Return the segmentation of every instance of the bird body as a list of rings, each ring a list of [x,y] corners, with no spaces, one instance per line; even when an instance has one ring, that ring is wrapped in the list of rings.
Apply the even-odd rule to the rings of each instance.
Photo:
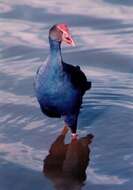
[[[64,63],[62,58],[61,51],[61,41],[54,39],[49,36],[50,50],[50,54],[47,59],[45,63],[40,67],[37,73],[35,83],[36,95],[42,111],[44,114],[50,117],[59,117],[63,116],[65,117],[65,121],[67,124],[71,129],[73,133],[76,133],[77,124],[77,120],[80,109],[80,107],[82,103],[82,98],[86,90],[90,88],[91,87],[91,83],[87,81],[87,80],[83,72],[81,71],[79,66],[75,66]]]

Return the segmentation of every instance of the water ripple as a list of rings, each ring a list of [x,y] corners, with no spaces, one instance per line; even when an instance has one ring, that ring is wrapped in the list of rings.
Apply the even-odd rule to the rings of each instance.
[[[5,169],[5,161],[10,163],[6,164],[7,170],[14,163],[13,167],[23,170],[19,165],[21,165],[25,168],[29,168],[37,171],[41,171],[42,160],[47,153],[52,141],[62,128],[63,122],[57,119],[50,119],[41,114],[39,107],[34,96],[34,92],[33,83],[35,74],[38,67],[44,60],[48,52],[48,31],[52,24],[59,22],[66,22],[71,28],[71,32],[76,43],[76,47],[72,48],[62,45],[63,57],[66,62],[76,65],[80,65],[81,69],[86,73],[88,80],[92,80],[92,89],[85,94],[77,128],[80,135],[86,135],[89,131],[96,135],[92,146],[90,165],[87,170],[87,174],[88,178],[83,189],[94,189],[98,188],[107,189],[107,184],[109,189],[118,189],[122,190],[129,189],[133,186],[132,173],[132,156],[133,132],[132,127],[133,119],[132,115],[133,105],[133,51],[133,10],[132,1],[96,0],[84,0],[80,1],[74,0],[71,4],[69,1],[55,0],[48,1],[36,0],[25,0],[21,1],[15,0],[6,0],[0,3],[0,69],[0,148],[0,153],[1,167]],[[1,184],[7,183],[7,179],[1,180],[2,174],[0,180]],[[49,187],[50,182],[43,182]],[[29,190],[32,183],[30,179]],[[8,190],[6,185],[3,189]],[[17,177],[19,172],[16,172]],[[51,184],[50,189],[53,189]],[[16,180],[16,176],[13,181]],[[70,133],[68,139],[69,141]]]

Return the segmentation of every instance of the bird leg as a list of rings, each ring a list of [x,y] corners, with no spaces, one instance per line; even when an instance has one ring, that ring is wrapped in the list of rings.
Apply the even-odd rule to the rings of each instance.
[[[68,115],[65,117],[65,125],[71,129],[71,138],[73,139],[77,139],[77,135],[78,136],[76,132],[77,130],[77,125],[78,113],[74,114]]]
[[[72,125],[70,126],[71,130],[71,137],[72,141],[75,140],[79,139],[78,138],[78,134],[76,133],[77,131],[77,116],[76,118]]]

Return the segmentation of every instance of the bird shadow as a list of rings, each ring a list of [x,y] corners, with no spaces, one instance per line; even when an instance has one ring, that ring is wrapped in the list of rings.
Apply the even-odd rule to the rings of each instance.
[[[76,140],[72,140],[70,144],[65,144],[65,138],[66,134],[60,134],[52,144],[49,150],[49,153],[44,160],[43,171],[44,175],[49,179],[51,180],[55,188],[56,189],[60,190],[71,189],[69,190],[77,189],[81,189],[84,184],[85,181],[87,176],[86,173],[86,169],[89,164],[90,158],[90,145],[94,136],[91,134],[89,134],[83,137]]]

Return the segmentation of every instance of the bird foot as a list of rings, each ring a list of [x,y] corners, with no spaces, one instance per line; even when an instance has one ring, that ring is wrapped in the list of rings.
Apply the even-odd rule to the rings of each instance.
[[[72,140],[77,140],[78,139],[78,135],[76,133],[72,133],[71,136]]]

